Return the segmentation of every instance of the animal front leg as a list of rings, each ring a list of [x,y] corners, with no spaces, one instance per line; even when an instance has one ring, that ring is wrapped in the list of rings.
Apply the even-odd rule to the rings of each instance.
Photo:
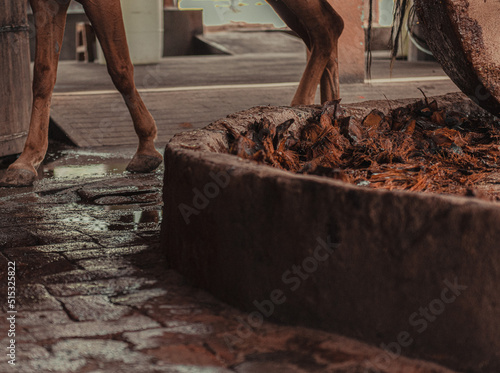
[[[337,43],[338,39],[343,29],[343,19],[333,8],[330,0],[267,0],[270,4],[291,29],[295,31],[302,39],[308,48],[309,52],[307,64],[295,95],[292,101],[292,105],[307,105],[314,104],[315,94],[318,86],[321,82],[322,101],[339,96],[338,84]]]
[[[321,78],[322,72],[327,63],[326,55],[320,62],[316,56],[311,60],[313,37],[309,29],[312,20],[315,23],[321,12],[320,0],[313,0],[310,4],[301,0],[268,0],[268,2],[280,17],[287,25],[291,29],[302,39],[307,48],[307,65],[300,82],[298,88],[292,101],[292,105],[309,105],[314,103],[316,90]]]
[[[50,103],[56,79],[58,60],[63,38],[69,1],[45,0],[30,0],[35,20],[36,34],[36,50],[33,80],[33,100],[31,117],[28,135],[22,154],[8,169],[4,177],[0,182],[0,186],[25,186],[32,185],[37,175],[37,169],[44,158],[48,145],[48,131],[50,115]]]
[[[339,68],[338,63],[338,51],[337,42],[335,42],[332,51],[330,58],[325,69],[321,78],[320,86],[321,98],[321,102],[324,103],[328,101],[336,100],[340,98]]]
[[[328,62],[328,58],[320,48],[313,47],[309,56],[306,67],[292,102],[291,106],[304,105],[313,105],[315,100],[316,91],[323,75]]]
[[[149,172],[154,170],[162,163],[162,156],[155,148],[154,143],[157,133],[156,123],[145,105],[136,88],[134,81],[133,67],[130,57],[123,22],[120,1],[116,0],[97,1],[93,0],[80,0],[91,22],[102,47],[107,63],[108,71],[114,84],[123,97],[133,120],[135,130],[139,139],[139,144],[136,154],[126,169],[132,172]]]

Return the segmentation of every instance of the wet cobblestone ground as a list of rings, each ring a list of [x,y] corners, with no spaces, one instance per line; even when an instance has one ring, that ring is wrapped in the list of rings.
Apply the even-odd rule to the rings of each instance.
[[[131,150],[102,153],[68,150],[48,163],[43,173],[46,177],[32,188],[0,189],[0,261],[2,312],[0,320],[0,372],[149,372],[198,373],[335,372],[339,373],[384,372],[451,372],[432,364],[390,355],[382,350],[339,336],[314,330],[255,321],[252,327],[247,315],[218,301],[204,291],[193,288],[176,272],[168,270],[159,242],[159,229],[162,216],[161,203],[162,171],[149,175],[131,175],[122,172]],[[8,328],[7,280],[8,262],[16,262],[15,366],[10,366]]]

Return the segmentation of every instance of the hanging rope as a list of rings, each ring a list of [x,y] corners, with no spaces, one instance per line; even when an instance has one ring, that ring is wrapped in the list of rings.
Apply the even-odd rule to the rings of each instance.
[[[371,79],[371,72],[372,56],[371,43],[372,39],[371,35],[373,20],[373,0],[369,0],[369,10],[368,23],[366,39],[366,47],[367,51],[366,56],[366,71],[367,79]]]
[[[396,58],[399,51],[399,47],[402,35],[402,31],[404,23],[405,14],[408,6],[408,0],[396,0],[394,6],[394,12],[393,25],[391,31],[390,45],[391,47],[391,64],[390,68],[391,72]]]

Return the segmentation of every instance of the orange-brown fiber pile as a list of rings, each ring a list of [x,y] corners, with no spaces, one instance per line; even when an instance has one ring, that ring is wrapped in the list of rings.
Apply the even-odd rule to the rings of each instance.
[[[240,134],[227,127],[231,154],[298,173],[328,176],[358,185],[379,188],[459,194],[471,194],[477,184],[494,171],[498,171],[500,124],[494,117],[473,117],[460,113],[440,109],[435,101],[430,102],[426,99],[409,106],[392,110],[386,116],[375,109],[361,121],[345,115],[338,101],[327,103],[318,115],[310,120],[295,136],[288,130],[294,121],[288,121],[277,126],[264,119],[249,126],[248,131]]]

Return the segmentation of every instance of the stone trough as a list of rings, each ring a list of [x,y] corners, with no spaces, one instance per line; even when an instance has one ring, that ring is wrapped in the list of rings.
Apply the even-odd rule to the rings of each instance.
[[[231,115],[204,128],[175,136],[166,148],[162,242],[170,266],[178,270],[197,285],[210,291],[219,298],[248,312],[247,328],[258,328],[263,319],[308,326],[335,332],[373,344],[388,350],[373,371],[381,371],[400,355],[432,360],[457,370],[471,372],[499,372],[500,365],[500,205],[472,198],[420,193],[386,191],[361,187],[322,177],[295,174],[240,159],[228,153],[227,131],[222,122],[241,132],[251,123],[265,117],[278,125],[293,117],[295,126],[300,126],[320,109],[316,107],[281,108],[259,107]],[[344,106],[350,115],[362,117],[375,108],[384,112],[411,101],[364,102]],[[463,111],[481,110],[463,95],[455,94],[436,98],[440,106]]]

